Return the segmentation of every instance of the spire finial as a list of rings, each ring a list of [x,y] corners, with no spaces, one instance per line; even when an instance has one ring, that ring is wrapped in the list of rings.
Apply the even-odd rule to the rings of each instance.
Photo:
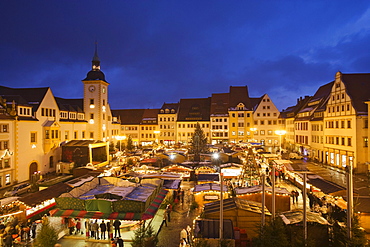
[[[98,51],[97,53],[98,50],[97,45],[98,47],[98,43],[99,42],[95,41],[95,51],[93,59],[93,61],[100,61],[98,55]]]
[[[98,56],[97,47],[97,41],[95,41],[95,51],[94,56],[92,62],[92,69],[95,70],[100,70],[100,60]]]

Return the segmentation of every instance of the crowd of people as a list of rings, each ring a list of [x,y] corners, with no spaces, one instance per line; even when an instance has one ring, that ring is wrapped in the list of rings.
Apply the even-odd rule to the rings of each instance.
[[[32,241],[32,240],[36,238],[36,229],[37,225],[36,221],[32,222],[30,221],[32,220],[22,221],[16,216],[13,215],[9,217],[0,220],[0,246],[9,247],[16,245],[14,244],[28,243]]]
[[[121,238],[120,228],[121,224],[120,220],[116,219],[113,224],[108,220],[101,220],[99,223],[97,219],[86,219],[84,223],[84,227],[86,234],[86,238],[92,238],[98,240],[102,239],[103,240],[108,240],[113,238],[113,229],[114,231],[114,238]],[[81,219],[77,218],[63,218],[63,222],[65,226],[69,228],[69,235],[84,234]]]

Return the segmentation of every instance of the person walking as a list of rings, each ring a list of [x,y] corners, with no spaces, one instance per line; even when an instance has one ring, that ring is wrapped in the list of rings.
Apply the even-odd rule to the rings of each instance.
[[[167,219],[168,215],[166,211],[165,211],[163,215],[163,217],[162,226],[164,223],[167,228]]]
[[[291,195],[293,202],[294,205],[295,203],[295,191],[293,190],[291,191]]]
[[[74,231],[75,225],[76,225],[73,218],[69,218],[68,225],[69,231],[69,235],[72,235]]]
[[[31,226],[31,231],[33,240],[34,239],[36,238],[36,232],[37,224],[34,220]]]
[[[107,238],[109,239],[113,237],[113,235],[111,233],[111,225],[109,219],[106,224],[107,228]]]
[[[296,189],[295,194],[295,199],[297,205],[298,203],[298,201],[299,193]]]
[[[81,221],[78,219],[76,219],[75,223],[76,221],[76,229],[75,234],[84,234],[82,233],[81,232]]]
[[[167,214],[168,222],[172,221],[171,220],[171,216],[172,206],[171,204],[168,204],[166,208],[165,214],[166,213]]]
[[[187,242],[190,246],[191,238],[191,227],[188,225],[186,229],[187,233]]]
[[[120,229],[121,222],[117,219],[116,219],[113,224],[114,230],[114,237],[116,238],[118,234],[119,238],[120,236],[121,238]]]
[[[188,244],[187,241],[187,233],[186,229],[182,229],[180,233],[180,241],[184,241],[187,245]]]
[[[117,247],[117,244],[116,239],[112,238],[111,239],[111,247]]]
[[[85,220],[85,226],[86,236],[87,238],[91,237],[91,223],[89,219]]]
[[[122,238],[120,236],[117,240],[118,247],[124,247],[124,242]]]
[[[4,243],[5,247],[12,247],[13,243],[13,239],[11,234],[9,233],[7,233],[4,237]]]
[[[93,236],[95,239],[99,239],[98,232],[99,225],[98,224],[96,219],[91,225],[92,238]]]
[[[105,239],[106,225],[104,221],[102,221],[101,225],[100,223],[101,238],[102,239],[106,240]]]

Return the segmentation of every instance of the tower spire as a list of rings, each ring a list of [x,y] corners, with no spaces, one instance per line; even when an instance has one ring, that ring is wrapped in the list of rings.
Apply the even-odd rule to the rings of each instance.
[[[92,70],[100,70],[100,60],[98,56],[97,47],[97,40],[95,43],[95,51],[92,62]]]

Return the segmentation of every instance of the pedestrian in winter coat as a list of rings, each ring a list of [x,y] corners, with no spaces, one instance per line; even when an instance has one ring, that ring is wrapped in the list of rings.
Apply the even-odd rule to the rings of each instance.
[[[186,244],[187,242],[187,233],[186,229],[182,229],[180,233],[180,239],[181,241],[185,241]]]
[[[81,233],[81,221],[77,219],[76,226],[76,230],[75,234],[80,233]]]
[[[37,223],[34,221],[31,226],[31,231],[33,240],[36,236],[36,233]]]
[[[119,237],[117,240],[118,247],[124,247],[124,243],[123,239]]]
[[[166,212],[164,212],[163,219],[162,225],[163,224],[165,224],[166,228],[167,226],[167,218],[168,216]]]
[[[95,239],[99,239],[98,232],[99,226],[97,222],[97,220],[95,220],[91,225],[92,238],[93,236]]]
[[[116,219],[113,224],[114,228],[114,237],[117,237],[117,234],[120,238],[121,236],[120,232],[120,228],[121,222],[117,219]]]
[[[102,223],[100,225],[101,235],[101,239],[105,239],[106,225],[104,221],[102,221]]]
[[[13,243],[13,239],[11,235],[12,234],[6,234],[4,237],[4,243],[5,247],[11,247]]]

